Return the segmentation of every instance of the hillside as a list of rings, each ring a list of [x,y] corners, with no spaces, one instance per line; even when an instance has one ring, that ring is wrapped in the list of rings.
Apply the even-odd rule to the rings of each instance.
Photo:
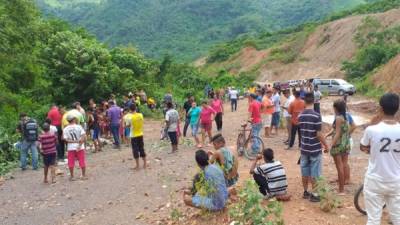
[[[388,11],[380,13],[351,16],[316,26],[311,26],[298,32],[295,32],[268,48],[260,49],[250,45],[245,47],[225,61],[206,64],[203,68],[208,71],[215,71],[226,70],[234,74],[245,73],[254,73],[258,75],[258,80],[262,81],[285,80],[301,78],[324,77],[345,77],[347,70],[342,70],[345,61],[349,61],[361,57],[359,52],[363,49],[381,43],[365,43],[363,47],[356,39],[364,27],[368,27],[371,34],[376,35],[374,32],[381,32],[386,35],[391,34],[390,38],[381,42],[390,44],[394,47],[399,45],[398,39],[400,23],[400,9],[393,9]],[[397,74],[395,67],[398,63],[398,58],[390,62],[393,66],[384,67],[380,72],[386,74],[393,73]],[[377,28],[373,29],[369,23],[378,23]],[[392,52],[398,51],[398,48],[394,48]],[[386,83],[389,79],[378,84]],[[367,73],[357,76],[363,76]]]
[[[36,0],[40,8],[47,14],[54,15],[78,25],[83,26],[93,33],[101,40],[112,46],[134,43],[145,55],[158,58],[167,53],[179,59],[193,59],[207,52],[210,46],[217,43],[229,40],[243,34],[249,35],[266,31],[277,30],[298,25],[308,21],[316,21],[335,11],[352,8],[357,5],[375,0],[299,0],[295,1],[289,0],[264,0],[260,1],[246,0],[186,0],[182,1],[172,0],[138,0],[134,1],[118,0]]]
[[[400,93],[400,54],[399,54],[388,63],[380,69],[377,73],[372,76],[373,81],[375,85],[383,87],[387,90],[394,91],[392,92]]]

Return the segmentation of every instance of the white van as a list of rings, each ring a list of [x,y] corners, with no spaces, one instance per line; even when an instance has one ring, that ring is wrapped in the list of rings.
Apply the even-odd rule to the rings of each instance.
[[[313,86],[318,85],[319,90],[323,93],[326,93],[334,95],[343,95],[347,94],[352,95],[357,92],[356,91],[355,86],[342,79],[319,79],[319,78],[313,80]]]

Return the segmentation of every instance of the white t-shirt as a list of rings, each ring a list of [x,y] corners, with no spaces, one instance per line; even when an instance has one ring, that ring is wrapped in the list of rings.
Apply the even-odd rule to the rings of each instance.
[[[52,125],[50,125],[50,133],[53,134],[57,134],[58,131],[56,126]]]
[[[400,181],[400,125],[399,123],[391,125],[381,122],[379,124],[372,126],[368,127],[365,131],[363,137],[360,142],[364,146],[370,146],[370,155],[368,169],[365,177],[371,178],[377,180],[381,182],[393,182]]]
[[[85,133],[85,132],[81,125],[75,124],[71,125],[69,125],[63,129],[63,138],[67,140],[79,141]],[[83,150],[85,147],[83,143],[80,147],[79,144],[80,143],[68,143],[67,146],[67,151],[79,150]]]
[[[322,95],[320,91],[318,90],[319,91],[314,91],[314,103],[320,103],[321,97]]]
[[[230,90],[229,93],[230,99],[237,99],[238,97],[238,91],[234,89],[232,90]]]
[[[271,100],[272,100],[275,107],[275,112],[279,112],[281,111],[280,104],[280,96],[277,92],[276,94],[272,96]]]
[[[168,131],[169,132],[173,132],[177,131],[177,127],[179,118],[179,114],[175,109],[171,109],[166,112],[166,116],[165,119],[169,122]]]
[[[290,95],[288,99],[286,101],[284,105],[285,109],[286,108],[283,113],[284,117],[287,118],[287,117],[291,117],[292,116],[288,113],[287,109],[288,109],[290,105],[293,101],[295,98],[293,95]]]

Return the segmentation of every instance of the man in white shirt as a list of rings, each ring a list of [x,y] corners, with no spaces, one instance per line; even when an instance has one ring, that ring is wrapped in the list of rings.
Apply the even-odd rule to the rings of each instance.
[[[178,149],[178,133],[177,133],[179,118],[179,113],[173,108],[173,104],[170,102],[168,102],[167,105],[167,110],[165,118],[168,134],[169,137],[171,142],[172,149],[172,153],[176,152]]]
[[[238,92],[233,86],[231,90],[229,90],[229,96],[231,103],[231,108],[232,112],[237,110],[237,104],[238,96]]]
[[[320,114],[321,114],[320,111],[320,101],[322,98],[322,94],[319,90],[318,85],[315,85],[314,88],[314,92],[313,90],[314,96],[314,111],[315,111]]]
[[[368,220],[367,225],[378,225],[381,223],[382,209],[386,203],[393,225],[400,225],[400,124],[395,120],[395,115],[399,109],[399,98],[398,94],[388,93],[381,97],[380,102],[380,112],[382,120],[378,124],[370,126],[366,129],[363,137],[360,142],[360,150],[370,154],[368,169],[365,176],[364,187],[364,194],[366,209],[368,216]]]
[[[283,115],[285,119],[287,132],[288,132],[288,139],[283,143],[288,144],[289,144],[291,133],[291,116],[288,111],[288,109],[290,105],[293,101],[295,98],[293,94],[295,92],[295,88],[294,90],[293,88],[292,93],[291,95],[290,90],[285,90],[283,93],[284,97],[285,95],[286,100],[285,104],[281,107],[284,109]]]

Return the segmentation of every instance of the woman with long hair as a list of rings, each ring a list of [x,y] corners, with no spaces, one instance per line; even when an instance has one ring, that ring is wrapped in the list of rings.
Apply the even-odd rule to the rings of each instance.
[[[339,194],[344,194],[344,186],[346,182],[348,182],[350,175],[350,168],[348,162],[348,157],[351,149],[350,138],[350,126],[346,112],[346,103],[341,99],[339,99],[334,102],[333,106],[335,114],[335,119],[332,125],[333,129],[332,132],[328,133],[327,136],[333,135],[330,153],[334,160],[338,174]]]

